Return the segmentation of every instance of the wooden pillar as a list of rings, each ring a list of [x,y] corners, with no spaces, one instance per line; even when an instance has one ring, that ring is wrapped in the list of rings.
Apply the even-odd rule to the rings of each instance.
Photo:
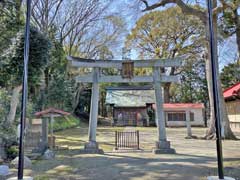
[[[91,103],[90,114],[89,131],[89,142],[96,142],[96,134],[97,126],[98,110],[99,92],[99,86],[98,82],[99,74],[99,68],[93,68],[93,79],[92,88]]]
[[[51,132],[51,147],[49,148],[53,149],[54,147],[54,140],[53,137],[54,139],[53,134],[53,126],[54,118],[52,113],[50,116]]]
[[[164,112],[163,105],[164,103],[163,92],[161,84],[161,74],[160,69],[159,67],[155,67],[153,70],[153,76],[155,92],[155,96],[156,100],[155,99],[156,105],[155,118],[157,119],[158,135],[158,141],[156,142],[156,146],[154,150],[153,148],[153,152],[156,154],[171,153],[175,153],[175,150],[170,147],[170,143],[171,142],[167,141],[166,132]]]
[[[188,110],[190,109],[186,110],[186,119],[187,133],[187,138],[191,138],[192,136],[191,126],[190,115],[190,110]]]
[[[4,149],[3,140],[0,136],[0,160],[6,158],[5,147]]]
[[[45,151],[48,147],[48,118],[42,118],[42,145],[41,150]]]

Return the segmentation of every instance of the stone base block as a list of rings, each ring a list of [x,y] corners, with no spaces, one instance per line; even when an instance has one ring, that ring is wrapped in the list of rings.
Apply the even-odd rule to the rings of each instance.
[[[224,179],[219,179],[219,177],[217,176],[211,176],[206,178],[208,179],[206,180],[236,180],[234,178],[228,177],[225,176]]]
[[[22,180],[33,180],[33,177],[28,176],[24,176]],[[13,177],[13,178],[6,179],[9,180],[18,180],[18,178],[17,177]]]
[[[79,153],[86,154],[104,154],[104,152],[101,148],[100,150],[98,144],[96,141],[89,141],[89,142],[85,144],[84,149],[81,149]]]
[[[98,143],[95,141],[90,141],[86,143],[85,144],[84,149],[99,149]]]
[[[190,136],[186,136],[185,139],[197,139],[199,137],[192,135]]]
[[[157,142],[156,143],[156,148],[153,149],[153,153],[156,154],[174,154],[176,153],[175,149],[171,148],[170,146],[170,142],[168,141],[159,141]]]
[[[101,149],[94,149],[96,150],[90,149],[80,149],[79,152],[79,154],[104,154],[104,151]]]
[[[156,154],[175,154],[176,153],[175,149],[171,148],[167,149],[153,149],[153,153]]]

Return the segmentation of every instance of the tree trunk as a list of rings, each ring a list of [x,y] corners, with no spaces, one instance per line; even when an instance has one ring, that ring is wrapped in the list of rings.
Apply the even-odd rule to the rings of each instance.
[[[22,89],[22,85],[16,87],[14,87],[11,99],[10,105],[10,109],[9,113],[7,117],[7,123],[8,121],[11,125],[14,122],[16,114],[17,107],[19,103],[19,99],[20,93]]]
[[[206,32],[207,42],[208,58],[206,61],[206,75],[208,87],[210,106],[210,121],[209,128],[207,132],[205,138],[210,139],[215,138],[215,124],[213,96],[212,71],[211,68],[212,63],[210,57],[210,47],[209,40],[210,36],[207,28]],[[221,133],[223,138],[228,139],[234,139],[236,138],[233,133],[230,127],[229,119],[228,117],[224,99],[222,90],[221,86],[221,82],[218,74],[217,78],[218,88],[220,108],[220,114],[222,131]],[[215,37],[214,38],[216,46],[217,44],[217,15],[213,15],[213,23],[214,33]],[[217,55],[214,57],[217,57],[218,53],[217,45],[214,49],[214,53]],[[216,62],[217,66],[216,67],[218,73],[219,71],[219,66],[218,59],[216,59]],[[217,5],[217,4],[216,0],[213,0],[214,9]],[[208,25],[205,26],[208,27]]]
[[[238,48],[238,57],[240,53],[240,24],[238,12],[238,11],[237,7],[235,10],[234,8],[234,20],[233,18],[234,22],[234,23],[236,27],[236,40]]]
[[[208,54],[205,62],[206,64],[206,75],[208,90],[209,100],[210,116],[209,123],[209,127],[208,129],[205,137],[208,139],[216,138],[215,137],[215,122],[214,111],[213,94],[213,85],[211,80],[212,80],[211,68],[211,64],[212,64],[209,58],[209,53],[206,54]],[[208,47],[208,52],[210,51]]]

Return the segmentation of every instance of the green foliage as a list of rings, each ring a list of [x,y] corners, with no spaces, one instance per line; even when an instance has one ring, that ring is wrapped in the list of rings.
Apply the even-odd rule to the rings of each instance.
[[[78,91],[76,97],[78,103],[77,104],[74,110],[74,113],[79,116],[80,115],[82,115],[82,113],[87,113],[84,115],[86,115],[90,112],[91,96],[91,89],[87,88],[83,88],[83,89]],[[88,118],[87,116],[86,119]]]
[[[219,31],[223,37],[227,38],[228,37],[233,35],[234,34],[235,34],[238,36],[240,34],[236,33],[237,29],[239,29],[239,13],[240,1],[238,0],[225,0],[225,2],[223,3],[229,4],[224,8],[223,13],[220,14],[221,16],[218,23],[219,23]]]
[[[44,34],[40,33],[37,29],[31,27],[30,32],[30,50],[29,54],[28,75],[28,80],[30,85],[38,84],[42,73],[48,62],[49,58],[50,41],[48,40]],[[2,62],[0,71],[2,75],[10,81],[13,86],[21,84],[22,80],[23,69],[24,49],[24,31],[20,31],[16,36],[11,46],[7,49],[2,57],[3,62]],[[1,82],[1,84],[5,84],[7,82],[3,81],[5,82]]]
[[[10,96],[7,90],[3,88],[0,88],[0,136],[3,141],[3,145],[6,147],[8,147],[15,143],[16,142],[16,138],[15,125],[9,124],[7,121],[7,117],[9,109],[10,103]]]
[[[139,56],[144,59],[157,58],[166,59],[170,58],[174,58],[178,56],[184,55],[184,60],[193,60],[197,61],[201,58],[199,58],[204,51],[205,36],[204,27],[202,23],[197,18],[193,16],[189,16],[182,13],[181,9],[177,7],[173,7],[165,10],[159,11],[154,11],[144,15],[137,21],[136,26],[132,29],[131,34],[127,37],[126,46],[127,49],[131,48],[137,51]],[[171,68],[161,68],[161,72],[169,75],[173,75],[178,74],[182,71],[184,71],[184,69],[173,67]],[[169,90],[171,86],[171,83],[165,83],[164,86],[165,98],[165,102],[171,102],[171,95]],[[152,69],[136,69],[134,74],[144,75],[151,74]]]
[[[6,116],[7,116],[10,104],[10,96],[8,91],[4,88],[0,88],[0,122],[1,122],[6,120]]]
[[[2,145],[6,148],[7,148],[15,144],[16,144],[17,138],[16,130],[16,126],[11,124],[6,121],[1,121],[0,124],[0,136],[3,141],[3,144]]]
[[[12,1],[8,0],[4,0],[6,1],[0,2],[0,54],[2,54],[5,49],[8,48],[11,43],[11,40],[16,34],[23,26],[23,18],[22,13],[20,9],[20,0]]]
[[[66,75],[67,73],[66,68],[67,70],[67,63],[66,55],[63,48],[62,44],[57,41],[56,39],[52,39],[52,45],[50,53],[50,59],[47,68],[47,73],[49,77],[48,77],[51,81],[51,77],[57,75],[62,74]]]
[[[70,111],[72,110],[74,93],[74,82],[73,80],[69,80],[64,76],[60,74],[59,75],[55,75],[52,80],[51,80],[48,88],[46,102],[47,106],[50,106],[55,108],[64,109]]]
[[[64,117],[57,117],[55,119],[54,117],[55,121],[53,125],[53,130],[56,131],[67,129],[78,126],[80,122],[81,121],[73,116],[66,116]]]
[[[160,11],[156,11],[148,13],[143,16],[137,21],[136,26],[132,29],[131,34],[127,38],[126,45],[126,49],[133,48],[138,52],[140,57],[147,58],[171,58],[177,55],[183,55],[197,53],[202,50],[201,45],[203,37],[203,25],[199,21],[199,20],[192,16],[187,16],[183,14],[179,8],[174,7],[166,10]]]
[[[38,106],[37,109],[41,109],[43,107],[51,107],[68,110],[68,111],[72,111],[72,107],[74,87],[75,84],[73,78],[69,78],[67,64],[66,55],[64,51],[62,46],[57,40],[53,39],[52,42],[52,49],[51,47],[49,62],[44,72],[45,83],[46,85],[46,89],[39,94],[41,94],[35,101]]]
[[[16,146],[11,146],[7,148],[6,147],[6,152],[7,158],[11,160],[17,157],[18,155],[18,147]]]
[[[175,97],[171,100],[174,102],[193,103],[194,103],[198,102],[207,104],[208,100],[208,91],[206,77],[205,63],[203,59],[199,59],[198,61],[187,61],[181,73],[181,83],[179,84],[172,85],[171,90],[172,97]]]
[[[222,84],[223,89],[225,89],[239,82],[240,82],[240,63],[239,61],[237,62],[228,64],[228,65],[223,68],[221,74],[220,72],[220,76]]]
[[[147,110],[147,112],[149,119],[149,126],[156,126],[155,116],[155,112],[154,109],[150,108]]]

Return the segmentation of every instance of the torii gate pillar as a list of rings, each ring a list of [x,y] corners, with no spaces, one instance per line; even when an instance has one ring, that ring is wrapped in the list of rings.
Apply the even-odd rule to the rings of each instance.
[[[175,150],[170,147],[170,143],[171,142],[167,141],[166,134],[165,120],[163,106],[164,103],[163,94],[161,83],[161,74],[160,69],[159,67],[155,67],[153,70],[153,77],[154,83],[156,107],[155,115],[158,129],[158,141],[156,142],[156,146],[153,150],[154,153],[156,154],[171,153],[175,153]]]
[[[98,82],[99,74],[99,68],[93,68],[93,81],[92,86],[91,105],[90,111],[89,126],[89,132],[88,136],[89,140],[85,145],[84,149],[84,153],[103,153],[103,150],[99,148],[98,144],[96,140],[96,136],[98,117],[98,110],[99,92],[99,86]]]

